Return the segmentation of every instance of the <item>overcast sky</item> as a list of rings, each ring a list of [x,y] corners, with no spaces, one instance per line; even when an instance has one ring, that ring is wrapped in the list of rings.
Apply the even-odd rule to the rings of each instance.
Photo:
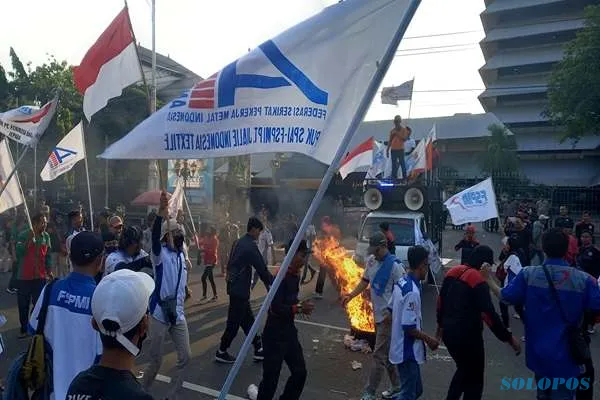
[[[449,1],[445,0],[423,0],[408,30],[398,53],[384,81],[384,86],[395,85],[416,77],[411,113],[412,118],[447,115],[462,112],[478,113],[483,111],[476,97],[484,86],[477,71],[485,62],[477,44],[484,36],[479,17],[484,8],[484,0]],[[269,38],[318,12],[324,7],[338,1],[330,0],[157,0],[157,50],[205,78]],[[22,1],[10,0],[2,3],[3,22],[0,26],[0,63],[10,70],[9,46],[13,46],[23,62],[31,62],[34,66],[44,62],[48,54],[77,65],[85,53],[123,6],[123,0],[28,0],[25,9]],[[151,13],[150,0],[128,0],[136,40],[146,47],[151,47]],[[381,104],[377,95],[366,119],[391,119],[396,112],[408,117],[409,102],[401,102],[398,107]]]

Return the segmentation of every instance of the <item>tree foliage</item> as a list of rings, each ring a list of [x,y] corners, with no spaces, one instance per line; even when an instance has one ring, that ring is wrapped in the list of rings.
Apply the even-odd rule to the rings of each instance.
[[[59,61],[50,54],[46,62],[32,69],[29,63],[26,69],[14,49],[10,48],[12,70],[7,71],[0,65],[0,112],[26,104],[44,104],[53,98],[56,89],[60,89],[60,101],[56,116],[51,123],[37,145],[37,170],[34,171],[33,152],[29,152],[19,169],[22,184],[25,189],[31,188],[34,175],[38,175],[54,146],[77,124],[84,118],[82,110],[83,97],[74,86],[72,68],[66,61]],[[133,86],[124,90],[123,95],[110,101],[107,106],[93,117],[91,123],[85,126],[86,145],[93,193],[99,203],[103,197],[105,161],[95,158],[105,147],[105,136],[110,144],[119,139],[148,115],[148,108],[145,89]],[[50,196],[62,193],[74,200],[78,199],[87,202],[84,169],[76,167],[53,182],[44,185],[49,191]],[[135,179],[134,175],[140,175],[138,181],[145,181],[146,163],[139,163],[139,169],[124,162],[110,162],[109,177],[112,186],[115,181],[123,181],[125,186],[135,195],[137,187],[132,187],[131,182]],[[117,194],[126,198],[124,191],[114,185],[112,197],[116,201]],[[12,143],[13,153],[23,151],[23,147]],[[122,174],[125,169],[128,173]]]
[[[506,127],[496,124],[488,126],[491,136],[486,138],[486,152],[483,153],[480,159],[480,165],[482,170],[494,177],[504,177],[513,175],[518,172],[519,164],[517,153],[517,147],[514,135],[510,134]]]
[[[586,7],[585,11],[586,23],[585,28],[578,32],[576,38],[567,46],[565,56],[561,62],[556,65],[550,79],[548,116],[555,124],[566,127],[567,131],[565,137],[577,138],[591,134],[600,134],[600,5]]]

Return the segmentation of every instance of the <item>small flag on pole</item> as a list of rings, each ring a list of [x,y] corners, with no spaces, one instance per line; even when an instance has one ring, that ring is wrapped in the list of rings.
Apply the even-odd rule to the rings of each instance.
[[[71,130],[56,146],[52,151],[46,164],[40,174],[42,181],[52,181],[57,177],[71,170],[78,161],[83,160],[86,156],[83,137],[83,131],[82,122],[81,122]]]
[[[411,100],[412,98],[414,82],[414,77],[413,79],[405,82],[398,86],[384,87],[381,93],[381,100],[382,104],[397,105],[397,102],[403,100]]]
[[[5,112],[0,114],[0,133],[11,139],[23,144],[31,147],[35,146],[40,138],[47,128],[55,113],[58,102],[58,93],[52,100],[41,107],[26,105]]]
[[[178,177],[176,182],[174,191],[168,203],[168,209],[169,217],[176,218],[178,211],[183,209],[184,194],[184,188],[183,179],[180,177]]]
[[[83,105],[84,114],[89,121],[94,114],[106,106],[110,99],[120,96],[123,89],[143,79],[138,58],[136,45],[130,23],[127,6],[117,16],[88,51],[79,66],[73,68],[73,78],[78,91],[84,96]]]
[[[0,213],[23,204],[25,200],[20,189],[20,184],[18,180],[18,174],[14,174],[5,189],[0,196]],[[6,139],[0,141],[0,188],[3,187],[7,178],[11,173],[15,167],[8,145],[8,140]]]
[[[481,222],[498,217],[496,198],[491,177],[481,182],[450,197],[444,204],[450,213],[453,225],[461,225],[470,222]]]

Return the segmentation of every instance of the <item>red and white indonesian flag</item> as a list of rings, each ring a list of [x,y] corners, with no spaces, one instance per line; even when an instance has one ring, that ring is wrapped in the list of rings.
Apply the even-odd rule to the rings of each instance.
[[[123,138],[109,147],[100,157],[110,159],[192,159],[234,156],[270,152],[291,152],[304,154],[326,164],[330,164],[362,101],[373,100],[365,97],[369,86],[376,76],[381,62],[399,30],[409,22],[418,4],[419,0],[346,0],[326,8],[321,12],[264,43],[208,78],[200,82],[142,122]]]
[[[5,112],[0,114],[0,133],[13,140],[32,147],[36,145],[40,137],[46,130],[56,111],[58,103],[58,93],[53,99],[42,107],[26,105]]]
[[[341,162],[339,170],[343,180],[351,173],[362,167],[368,167],[372,165],[373,161],[373,155],[374,141],[373,137],[371,137],[359,145],[346,155],[346,156]]]
[[[76,163],[86,157],[84,143],[82,122],[81,122],[71,130],[55,147],[50,154],[47,162],[40,174],[42,181],[50,181],[72,169]]]
[[[12,177],[5,189],[0,196],[0,213],[12,208],[16,207],[24,203],[24,199],[20,188],[20,184],[18,178],[18,174],[15,173]],[[6,180],[14,168],[14,164],[7,140],[0,140],[0,189],[6,184]]]
[[[142,76],[135,43],[132,31],[127,7],[125,7],[102,34],[96,42],[88,51],[79,66],[74,68],[73,72],[75,85],[80,93],[84,95],[83,109],[88,122],[95,113],[105,107],[110,99],[120,96],[124,88],[142,80]]]

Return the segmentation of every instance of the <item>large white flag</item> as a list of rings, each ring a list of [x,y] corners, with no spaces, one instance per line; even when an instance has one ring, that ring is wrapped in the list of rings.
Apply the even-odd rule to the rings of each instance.
[[[21,192],[18,178],[18,174],[15,173],[0,196],[0,213],[12,208],[16,207],[24,203],[24,199]],[[8,145],[8,141],[5,139],[0,141],[0,189],[4,186],[8,177],[14,168],[14,163]]]
[[[72,169],[76,163],[86,157],[84,143],[82,122],[81,122],[71,130],[56,146],[51,153],[46,164],[40,174],[42,181],[50,181]]]
[[[36,145],[40,137],[46,130],[55,113],[58,102],[58,94],[53,99],[42,107],[25,105],[5,112],[0,114],[0,133],[13,140],[25,145],[32,146]]]
[[[411,18],[416,0],[347,0],[326,8],[320,13],[266,42],[184,93],[145,120],[126,136],[109,147],[100,157],[111,159],[182,159],[231,156],[267,152],[293,152],[302,153],[326,164],[330,164],[377,70],[401,23]]]
[[[480,222],[498,217],[496,198],[491,178],[489,178],[449,198],[444,204],[450,213],[453,225],[461,225],[470,222]]]

